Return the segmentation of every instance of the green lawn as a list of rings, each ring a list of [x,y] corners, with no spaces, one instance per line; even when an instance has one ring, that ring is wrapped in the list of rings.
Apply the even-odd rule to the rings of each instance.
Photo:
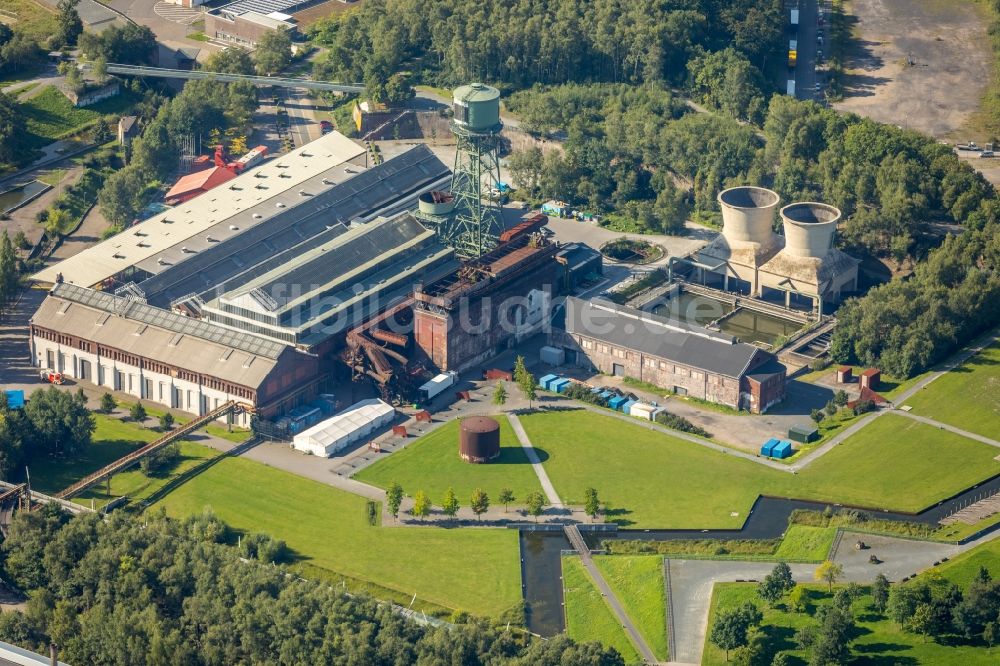
[[[608,517],[622,525],[664,528],[732,528],[741,526],[758,494],[764,494],[917,512],[1000,471],[995,448],[895,415],[884,415],[798,474],[794,475],[593,412],[579,410],[524,415],[520,418],[533,444],[549,454],[543,465],[564,502],[571,504],[582,503],[585,487],[596,487],[609,508]]]
[[[793,524],[789,526],[775,554],[776,558],[781,561],[803,561],[820,562],[825,560],[831,549],[836,533],[836,529]]]
[[[43,41],[58,30],[58,21],[54,11],[33,0],[0,0],[0,8],[15,15],[17,19],[16,25],[19,31],[39,41]]]
[[[1000,438],[1000,343],[995,343],[953,370],[933,381],[905,402],[913,408],[913,412],[987,437]]]
[[[77,108],[58,90],[53,86],[47,86],[41,93],[30,99],[18,103],[18,108],[27,120],[28,142],[32,148],[38,148],[65,137],[96,122],[103,114],[113,114],[120,113],[127,109],[134,101],[132,95],[127,92],[85,108]]]
[[[223,455],[218,451],[192,442],[180,441],[179,446],[181,458],[172,468],[148,476],[138,467],[133,467],[128,471],[112,476],[109,494],[107,482],[103,482],[74,497],[73,501],[86,506],[102,507],[115,498],[126,496],[133,502],[145,500],[168,484],[178,479],[202,463]]]
[[[922,574],[921,577],[926,577],[932,575],[940,575],[955,583],[964,591],[975,577],[981,567],[985,567],[990,572],[994,579],[1000,579],[1000,539],[994,539],[972,549]]]
[[[412,496],[419,490],[425,490],[435,505],[440,505],[448,487],[453,486],[461,504],[467,505],[475,488],[482,487],[495,504],[501,488],[512,488],[519,504],[529,492],[542,490],[538,480],[506,417],[496,417],[500,425],[501,454],[498,459],[486,464],[469,464],[459,457],[459,421],[449,422],[397,452],[391,454],[355,475],[355,479],[386,489],[392,482],[398,482],[407,494]],[[545,457],[544,450],[539,457]]]
[[[936,666],[950,664],[965,666],[997,664],[997,654],[981,647],[943,645],[903,631],[894,623],[873,612],[870,607],[872,600],[866,587],[866,593],[854,602],[852,610],[857,626],[851,646],[855,664],[923,664]],[[787,612],[783,606],[771,609],[757,597],[756,584],[740,583],[719,583],[714,586],[708,625],[710,629],[717,610],[732,608],[747,600],[753,600],[763,612],[764,616],[761,627],[766,636],[765,647],[768,656],[760,663],[770,663],[774,654],[780,651],[790,652],[793,664],[807,664],[807,653],[798,649],[794,639],[795,630],[816,622],[812,616],[818,604],[829,604],[832,598],[825,585],[805,585],[809,591],[810,603],[806,612]],[[712,666],[726,664],[724,652],[710,643],[706,637],[702,664]]]
[[[934,538],[945,541],[954,541],[956,542],[973,535],[984,529],[1000,523],[1000,512],[981,520],[974,524],[970,525],[960,522],[941,526],[934,535]]]
[[[563,585],[567,632],[568,637],[580,642],[597,641],[608,647],[615,648],[624,658],[626,664],[636,664],[642,660],[624,630],[578,558],[574,556],[564,556],[562,560]]]
[[[218,517],[238,530],[266,533],[285,541],[297,558],[291,567],[310,577],[322,576],[335,582],[339,573],[358,580],[372,582],[396,592],[395,598],[409,601],[412,594],[435,605],[485,615],[497,615],[521,602],[517,531],[490,528],[453,530],[431,527],[374,527],[369,525],[365,499],[247,459],[226,457],[171,492],[156,505],[163,504],[171,516],[197,514],[210,505]]]
[[[30,469],[32,487],[40,492],[52,494],[60,491],[87,475],[120,458],[143,444],[148,443],[159,437],[160,433],[153,430],[140,428],[132,422],[125,422],[113,416],[94,414],[97,426],[93,436],[92,444],[81,456],[66,460],[38,459],[31,464]]]
[[[668,659],[668,644],[666,632],[666,606],[665,583],[663,573],[663,558],[659,556],[594,556],[594,562],[623,605],[626,612],[658,659],[664,661]]]

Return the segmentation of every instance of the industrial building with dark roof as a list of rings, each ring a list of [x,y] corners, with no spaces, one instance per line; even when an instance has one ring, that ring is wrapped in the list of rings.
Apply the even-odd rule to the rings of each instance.
[[[632,377],[677,393],[760,414],[783,398],[785,390],[785,369],[770,352],[718,332],[669,320],[647,312],[601,300],[589,301],[569,296],[554,318],[550,338],[550,345],[566,349],[566,363],[592,367],[606,374]]]

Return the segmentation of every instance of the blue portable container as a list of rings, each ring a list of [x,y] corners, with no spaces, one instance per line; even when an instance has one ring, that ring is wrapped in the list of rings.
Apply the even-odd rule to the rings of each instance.
[[[607,400],[616,395],[613,392],[606,390],[598,394],[601,399]]]
[[[553,381],[559,379],[558,375],[553,374],[549,374],[542,377],[538,380],[538,385],[545,390],[550,390],[549,384]]]
[[[549,384],[549,390],[558,393],[562,393],[565,389],[572,381],[567,378],[558,378]]]
[[[782,440],[772,448],[771,456],[776,458],[783,459],[790,457],[793,453],[793,450],[791,442],[787,440]]]
[[[8,408],[13,409],[19,409],[24,407],[25,403],[24,390],[5,390],[6,399]]]
[[[636,404],[637,401],[633,400],[628,400],[619,407],[621,411],[626,414],[630,414],[631,405]]]
[[[779,440],[775,438],[771,438],[764,443],[761,448],[760,453],[762,456],[769,457],[773,456],[773,448],[779,444]]]
[[[610,409],[618,410],[628,399],[623,396],[615,396],[608,401],[608,405]]]

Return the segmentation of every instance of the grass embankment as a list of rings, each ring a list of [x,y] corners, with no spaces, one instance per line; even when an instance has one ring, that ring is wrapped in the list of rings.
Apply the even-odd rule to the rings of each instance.
[[[994,0],[975,0],[975,4],[988,26],[988,37],[991,46],[993,65],[988,79],[989,83],[979,103],[979,108],[971,115],[961,133],[964,137],[970,135],[981,143],[1000,137],[1000,5]]]
[[[872,611],[870,590],[866,587],[863,595],[853,603],[852,610],[856,623],[851,649],[855,656],[854,663],[881,664],[960,664],[968,666],[996,664],[996,655],[983,647],[940,644],[901,630],[897,624]],[[715,585],[711,602],[708,626],[712,626],[716,613],[721,609],[733,608],[748,600],[753,601],[763,612],[762,630],[766,637],[764,642],[765,656],[760,663],[769,663],[777,652],[788,652],[794,664],[808,664],[808,657],[805,651],[799,649],[794,639],[795,632],[805,626],[818,624],[814,616],[817,606],[831,604],[832,598],[825,585],[804,585],[808,591],[809,601],[806,612],[789,612],[783,604],[776,608],[770,608],[758,598],[756,585],[745,583],[720,583]],[[726,664],[725,652],[709,643],[707,637],[701,664],[711,666]]]
[[[357,590],[351,580],[367,581],[378,596],[408,604],[413,594],[436,607],[465,610],[477,614],[495,616],[521,603],[517,531],[490,528],[457,530],[371,526],[368,521],[367,500],[250,460],[226,457],[181,485],[152,506],[164,505],[171,516],[182,516],[200,513],[210,506],[218,517],[236,529],[267,534],[285,541],[295,555],[291,568],[305,576],[339,582],[341,573],[348,578],[348,589]]]
[[[585,488],[596,487],[609,508],[608,518],[624,525],[664,528],[732,528],[741,526],[758,494],[764,494],[903,511],[917,512],[1000,471],[995,448],[895,415],[884,415],[796,475],[774,469],[594,412],[578,411],[527,414],[520,419],[533,443],[548,453],[544,466],[565,504],[582,503]]]
[[[647,644],[660,661],[668,660],[668,643],[666,631],[666,597],[663,573],[663,558],[658,556],[594,556],[594,562],[607,583],[611,586],[629,618],[635,625]]]
[[[796,562],[820,562],[826,559],[836,534],[836,528],[792,524],[781,539],[757,539],[729,540],[711,539],[656,541],[645,541],[609,539],[602,543],[610,554],[630,554],[654,553],[671,557],[691,559],[748,560]]]
[[[132,93],[125,91],[118,95],[85,108],[77,108],[58,90],[53,86],[47,86],[42,92],[28,100],[19,102],[17,107],[26,120],[28,133],[27,142],[29,148],[37,149],[56,141],[73,135],[95,124],[103,114],[120,114],[129,108],[135,101]]]
[[[914,413],[987,437],[1000,439],[1000,343],[994,343],[959,366],[930,383],[906,401]]]
[[[5,15],[13,15],[17,20],[11,23],[11,27],[16,26],[19,32],[37,41],[42,42],[58,31],[58,22],[56,13],[52,9],[32,0],[0,0],[0,10],[4,11]],[[31,77],[26,75],[24,80]],[[0,83],[8,83],[5,81],[0,81]]]
[[[626,664],[636,664],[642,660],[619,622],[578,558],[574,556],[563,556],[562,561],[564,603],[566,618],[566,632],[569,637],[580,642],[597,641],[608,647],[616,649],[623,657]]]
[[[461,504],[467,505],[473,492],[477,487],[485,490],[495,504],[500,491],[504,487],[512,489],[518,502],[522,502],[528,493],[542,489],[518,440],[505,416],[495,417],[500,426],[501,456],[487,464],[469,464],[459,457],[459,420],[445,424],[399,451],[391,454],[355,475],[356,479],[385,489],[393,482],[399,483],[407,494],[412,496],[419,490],[425,491],[435,505],[440,505],[448,487],[453,487]],[[548,455],[543,449],[537,452],[543,461]]]

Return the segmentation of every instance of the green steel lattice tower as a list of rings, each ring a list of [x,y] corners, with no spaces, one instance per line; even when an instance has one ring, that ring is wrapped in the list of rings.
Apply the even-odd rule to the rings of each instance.
[[[497,200],[490,194],[500,181],[499,162],[500,132],[503,126],[499,114],[500,92],[496,89],[479,82],[455,89],[453,99],[454,116],[451,125],[458,142],[451,187],[454,200],[454,213],[438,225],[439,235],[463,257],[476,259],[496,246],[498,237],[503,228],[501,213]]]

